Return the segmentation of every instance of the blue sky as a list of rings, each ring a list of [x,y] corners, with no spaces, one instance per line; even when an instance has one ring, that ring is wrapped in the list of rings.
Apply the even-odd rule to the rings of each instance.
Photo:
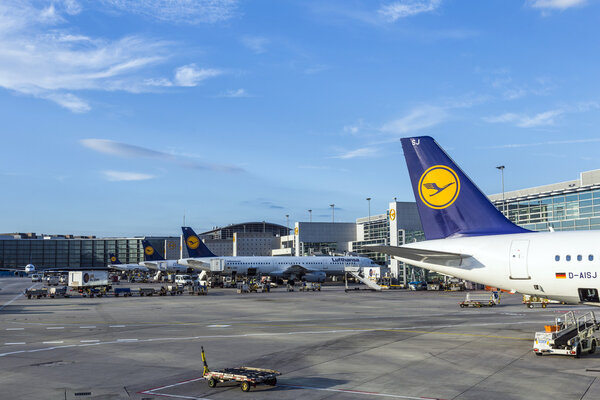
[[[336,221],[350,221],[367,214],[367,196],[374,214],[384,212],[392,199],[414,201],[399,141],[404,136],[432,135],[488,195],[502,191],[496,165],[505,164],[506,191],[578,178],[578,172],[600,168],[600,103],[599,2],[594,0],[388,0],[248,1],[230,0],[7,0],[0,2],[0,133],[1,232],[24,231],[105,235],[178,234],[184,210],[189,224],[198,230],[245,221],[279,222],[308,220],[308,209],[313,209],[313,221],[330,221],[330,203],[336,203]]]

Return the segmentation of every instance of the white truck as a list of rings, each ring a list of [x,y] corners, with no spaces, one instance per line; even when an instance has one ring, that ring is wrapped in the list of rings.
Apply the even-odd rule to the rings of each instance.
[[[97,296],[100,297],[106,293],[110,289],[108,271],[106,270],[90,270],[88,271],[69,271],[68,286],[79,292],[83,296],[89,295],[91,297]]]

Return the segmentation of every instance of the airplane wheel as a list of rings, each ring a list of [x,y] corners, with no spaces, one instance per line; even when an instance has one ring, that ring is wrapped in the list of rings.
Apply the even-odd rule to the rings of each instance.
[[[241,385],[241,390],[245,392],[248,392],[250,389],[250,383],[246,381],[243,381]]]
[[[211,388],[215,388],[217,385],[217,381],[213,378],[212,378],[208,380],[208,386]]]

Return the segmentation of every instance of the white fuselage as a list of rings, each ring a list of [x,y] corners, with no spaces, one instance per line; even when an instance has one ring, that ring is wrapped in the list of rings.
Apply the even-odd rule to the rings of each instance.
[[[305,257],[289,256],[232,256],[230,257],[210,257],[182,259],[178,263],[185,265],[194,265],[187,260],[203,261],[210,264],[211,260],[215,260],[219,259],[224,261],[223,272],[226,273],[247,274],[249,269],[255,269],[256,274],[271,275],[278,275],[299,267],[303,270],[311,272],[322,272],[328,275],[343,275],[345,271],[345,267],[380,267],[369,258],[354,256],[309,256]]]
[[[108,267],[116,270],[128,272],[139,271],[146,272],[150,270],[146,267],[138,264],[109,264]]]
[[[413,243],[402,247],[424,249],[442,252],[471,255],[463,260],[450,261],[443,265],[434,262],[410,260],[396,257],[406,263],[456,277],[491,286],[527,294],[533,294],[572,303],[581,303],[579,289],[595,289],[600,291],[600,231],[572,231],[568,232],[536,232],[515,234],[450,238]]]
[[[177,260],[160,260],[158,261],[148,261],[140,262],[139,265],[147,268],[150,270],[171,273],[187,272],[188,266],[180,265]]]

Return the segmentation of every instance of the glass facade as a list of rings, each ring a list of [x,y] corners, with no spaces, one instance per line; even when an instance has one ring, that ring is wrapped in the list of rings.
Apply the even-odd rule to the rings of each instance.
[[[547,231],[551,227],[555,230],[585,230],[600,229],[600,189],[588,190],[584,189],[576,192],[561,192],[550,195],[529,196],[525,199],[494,200],[494,205],[501,211],[513,222],[527,229],[537,231]]]
[[[40,268],[63,268],[67,269],[78,268],[103,268],[107,266],[110,253],[116,253],[120,261],[124,263],[140,263],[143,259],[142,238],[126,239],[44,239],[40,238],[30,239],[0,239],[0,267],[13,268],[22,267],[30,263]]]
[[[289,228],[280,225],[264,222],[249,222],[251,223],[246,223],[231,225],[199,234],[202,239],[220,240],[221,239],[233,239],[234,233],[271,233],[275,236],[285,236],[289,235]]]

